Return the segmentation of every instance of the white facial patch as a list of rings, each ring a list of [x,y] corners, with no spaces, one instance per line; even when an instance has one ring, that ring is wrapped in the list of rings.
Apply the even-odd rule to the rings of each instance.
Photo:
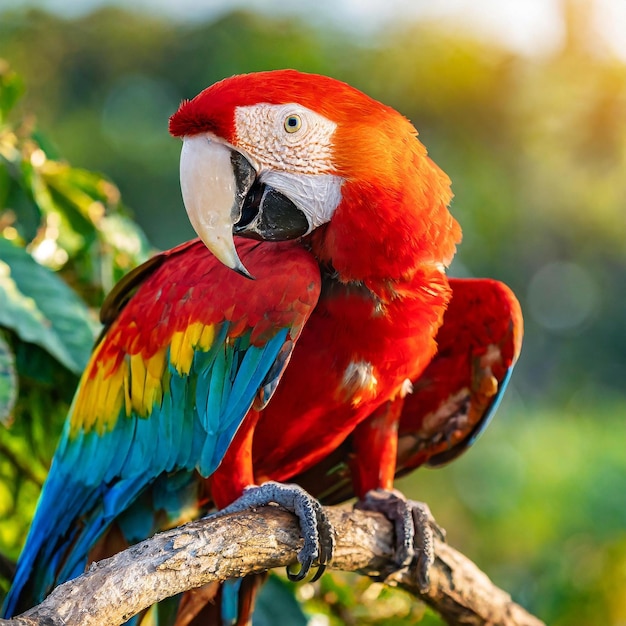
[[[333,173],[332,152],[332,138],[336,128],[335,123],[303,106],[293,103],[281,105],[261,104],[235,108],[236,140],[238,147],[256,159],[261,166],[261,172],[265,167],[294,173],[315,175]]]
[[[330,220],[341,199],[341,187],[343,180],[333,172],[333,136],[336,129],[335,123],[307,108],[295,103],[276,105],[263,103],[256,105],[239,107],[235,110],[236,136],[237,147],[250,156],[258,170],[259,180],[288,197],[306,216],[309,224],[309,232]]]
[[[309,232],[330,220],[341,199],[341,189],[342,179],[330,174],[308,175],[273,170],[269,170],[262,173],[259,177],[260,181],[272,187],[286,196],[306,215],[309,225]]]

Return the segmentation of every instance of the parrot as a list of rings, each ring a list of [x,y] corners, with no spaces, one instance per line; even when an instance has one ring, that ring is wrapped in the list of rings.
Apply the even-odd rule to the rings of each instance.
[[[436,352],[436,336],[451,296],[446,270],[461,239],[461,228],[448,209],[452,196],[449,177],[432,161],[409,120],[390,107],[333,78],[289,69],[230,76],[183,103],[170,119],[169,132],[181,140],[180,181],[184,209],[199,238],[157,255],[125,277],[102,306],[103,330],[79,383],[2,613],[8,618],[41,601],[55,586],[82,573],[89,562],[117,542],[135,543],[180,519],[189,503],[208,494],[221,514],[274,502],[297,514],[305,543],[297,558],[302,568],[289,577],[301,581],[317,561],[319,576],[332,556],[333,532],[318,500],[298,486],[272,481],[255,484],[254,445],[257,424],[264,423],[260,443],[280,477],[297,476],[325,458],[362,424],[390,403],[399,406]],[[383,511],[396,496],[392,491],[399,412],[385,418],[384,437],[355,437],[352,471],[360,476],[357,492],[366,506]],[[411,555],[413,536],[411,512],[401,514],[398,566],[404,566]],[[245,623],[229,614],[227,623]]]

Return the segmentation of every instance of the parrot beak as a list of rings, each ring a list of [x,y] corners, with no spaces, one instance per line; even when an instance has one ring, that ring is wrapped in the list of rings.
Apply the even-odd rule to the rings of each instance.
[[[180,178],[183,201],[193,228],[208,248],[222,264],[249,278],[253,278],[239,258],[235,247],[233,234],[260,240],[281,241],[298,238],[311,230],[306,216],[287,196],[259,180],[257,171],[248,158],[229,144],[209,134],[202,134],[184,137],[180,163]]]
[[[233,226],[239,219],[244,200],[254,181],[256,173],[251,164],[239,153],[235,151],[227,144],[203,134],[184,138],[180,161],[180,181],[184,205],[193,228],[208,248],[220,262],[248,278],[252,278],[239,258],[235,246],[233,236]]]

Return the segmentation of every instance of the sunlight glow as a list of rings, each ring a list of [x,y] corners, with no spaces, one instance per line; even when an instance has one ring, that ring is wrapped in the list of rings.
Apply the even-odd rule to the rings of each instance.
[[[36,6],[67,16],[77,16],[102,5],[118,5],[126,9],[165,14],[175,19],[184,20],[212,19],[231,10],[242,9],[257,11],[277,17],[288,13],[317,26],[328,24],[365,36],[382,28],[394,21],[405,23],[411,20],[429,19],[444,22],[455,28],[469,29],[480,36],[510,47],[513,51],[528,55],[545,54],[557,49],[563,42],[564,30],[562,16],[564,0],[526,0],[522,2],[501,2],[497,0],[440,0],[436,2],[418,0],[408,3],[404,0],[304,0],[286,5],[284,0],[204,0],[179,0],[175,3],[164,0],[36,0],[4,0],[4,7]],[[622,0],[576,0],[580,8],[591,7],[594,28],[611,53],[626,61],[626,2]]]

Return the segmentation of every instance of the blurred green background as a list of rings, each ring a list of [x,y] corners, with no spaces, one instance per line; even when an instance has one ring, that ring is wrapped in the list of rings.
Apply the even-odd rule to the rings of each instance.
[[[64,13],[26,6],[14,0],[0,8],[0,55],[21,78],[26,89],[13,115],[51,159],[64,159],[76,167],[103,173],[120,188],[123,205],[112,185],[99,192],[102,211],[122,221],[109,221],[107,235],[99,235],[98,254],[108,256],[108,264],[95,264],[87,230],[73,229],[88,243],[77,257],[57,254],[55,231],[47,230],[28,237],[11,222],[11,214],[0,212],[0,229],[8,239],[22,239],[38,261],[60,272],[93,308],[115,279],[154,248],[166,248],[193,236],[182,207],[178,183],[179,142],[167,136],[167,120],[181,102],[216,80],[235,73],[285,67],[326,74],[348,82],[402,112],[415,124],[433,159],[451,176],[455,194],[452,209],[465,234],[450,273],[456,276],[491,276],[508,283],[519,297],[525,314],[525,345],[506,398],[493,425],[468,454],[444,470],[420,471],[400,484],[411,497],[427,500],[453,545],[463,551],[520,602],[552,625],[626,624],[626,48],[626,12],[621,0],[568,0],[537,3],[455,2],[446,0],[437,11],[424,2],[299,2],[287,10],[278,3],[207,4],[205,13],[180,6],[178,15],[162,13],[147,2],[116,7],[58,3]],[[16,556],[53,443],[47,433],[58,431],[68,398],[58,398],[54,416],[47,410],[52,381],[34,389],[27,379],[21,394],[32,391],[42,409],[22,404],[22,419],[44,424],[28,429],[39,463],[31,477],[19,477],[27,487],[18,513],[15,494],[1,482],[20,446],[0,435],[0,552]],[[411,623],[414,609],[396,598],[381,618],[372,606],[388,606],[373,592],[340,594],[329,577],[308,603],[313,613],[323,599],[333,607],[330,616],[315,615],[312,623]],[[8,187],[0,175],[0,197],[7,208]],[[132,228],[131,214],[147,236]],[[357,613],[368,605],[368,620]],[[430,614],[425,623],[441,623]]]

